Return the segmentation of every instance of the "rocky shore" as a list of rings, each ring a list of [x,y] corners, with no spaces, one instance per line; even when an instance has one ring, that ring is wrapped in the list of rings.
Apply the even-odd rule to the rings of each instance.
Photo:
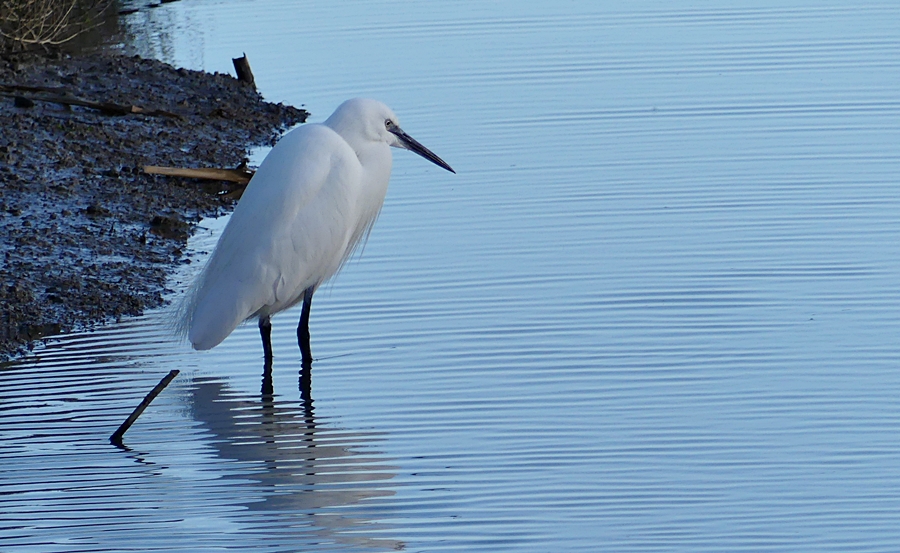
[[[111,54],[69,55],[19,54],[0,57],[0,359],[20,354],[41,337],[110,320],[161,305],[167,273],[180,259],[193,223],[199,218],[229,210],[235,202],[228,183],[144,174],[143,165],[182,167],[236,167],[245,161],[250,147],[273,143],[284,130],[306,119],[307,112],[293,107],[265,102],[253,87],[230,76],[178,69],[157,61]]]

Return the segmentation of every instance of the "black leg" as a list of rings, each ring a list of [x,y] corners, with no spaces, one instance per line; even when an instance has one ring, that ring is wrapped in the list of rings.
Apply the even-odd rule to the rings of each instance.
[[[259,328],[263,344],[264,360],[265,365],[271,367],[273,356],[271,341],[271,324],[268,316],[264,316],[259,318]]]
[[[312,298],[315,290],[313,286],[305,290],[300,320],[297,331],[298,341],[301,350],[302,362],[303,365],[311,365],[313,358],[311,352],[310,343],[309,320]]]

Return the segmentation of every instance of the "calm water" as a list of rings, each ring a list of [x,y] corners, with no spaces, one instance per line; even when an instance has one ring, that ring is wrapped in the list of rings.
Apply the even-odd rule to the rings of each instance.
[[[164,312],[58,340],[0,371],[0,550],[309,551],[896,551],[900,546],[900,272],[900,6],[894,3],[766,2],[727,3],[647,2],[608,6],[597,2],[313,3],[185,0],[129,16],[142,53],[188,67],[231,72],[231,59],[246,51],[265,97],[307,107],[320,122],[347,96],[373,95],[396,109],[406,130],[455,166],[455,177],[406,152],[396,152],[391,191],[363,256],[318,294],[313,311],[313,403],[299,400],[295,311],[274,318],[275,397],[261,395],[262,354],[255,325],[244,326],[212,352],[196,353],[171,339]],[[172,367],[183,371],[126,435],[127,451],[109,446],[107,437],[154,384]],[[180,288],[194,275],[224,221],[208,221],[195,238],[193,261],[171,284]]]

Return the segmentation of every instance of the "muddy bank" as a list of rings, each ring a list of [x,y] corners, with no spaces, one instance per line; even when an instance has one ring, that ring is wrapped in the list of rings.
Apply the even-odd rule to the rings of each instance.
[[[167,271],[180,260],[192,224],[205,216],[231,209],[233,201],[227,195],[229,184],[147,175],[140,169],[145,165],[189,167],[234,167],[245,161],[249,147],[272,143],[285,129],[306,119],[305,110],[265,102],[254,89],[230,76],[177,69],[157,61],[105,54],[79,56],[22,54],[0,57],[0,206],[0,359],[17,353],[42,336],[134,314],[161,305]],[[116,115],[96,109],[33,100],[40,97],[63,96],[155,110],[157,115],[138,114]]]

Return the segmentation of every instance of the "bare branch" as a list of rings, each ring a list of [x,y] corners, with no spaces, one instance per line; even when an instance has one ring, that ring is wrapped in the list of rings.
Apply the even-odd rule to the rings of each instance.
[[[100,25],[103,19],[98,17],[111,6],[114,0],[0,0],[0,13],[4,14],[0,21],[0,51],[21,49],[29,45],[61,45]]]

